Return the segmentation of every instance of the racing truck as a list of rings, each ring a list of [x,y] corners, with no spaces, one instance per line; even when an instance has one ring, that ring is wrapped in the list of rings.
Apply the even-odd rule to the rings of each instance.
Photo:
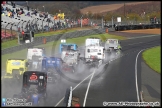
[[[40,65],[41,67],[43,57],[45,56],[45,49],[43,48],[38,47],[36,48],[28,48],[27,53],[27,58],[29,65],[29,69],[31,70],[35,70],[39,71],[41,69]]]
[[[86,46],[85,49],[84,63],[91,65],[95,67],[96,67],[97,64],[97,67],[103,63],[105,59],[105,51],[104,47],[100,46],[95,46],[91,45],[93,46]]]
[[[105,43],[105,50],[109,52],[109,53],[119,51],[121,51],[122,47],[121,48],[120,41],[117,39],[107,39]]]
[[[50,82],[55,82],[59,80],[61,78],[59,73],[61,70],[60,71],[63,62],[61,58],[55,57],[44,57],[42,61],[42,71],[46,71],[48,76],[48,77],[47,81]]]
[[[23,75],[23,84],[22,88],[21,93],[17,94],[15,94],[14,93],[13,98],[24,99],[26,99],[26,103],[29,102],[33,103],[32,104],[32,106],[44,106],[46,102],[47,96],[46,88],[47,86],[47,73],[42,71],[25,71]]]
[[[84,59],[83,59],[85,64],[88,64],[92,66],[96,66],[97,64],[97,67],[104,62],[105,57],[105,53],[104,49],[105,50],[103,46],[102,47],[102,42],[100,38],[92,37],[88,38],[85,40],[85,48],[84,55]]]
[[[63,39],[62,38],[61,43],[59,47],[59,51],[60,55],[63,51],[71,50],[69,49],[74,50],[76,51],[78,48],[77,44],[70,43],[66,43],[66,41],[67,40]]]
[[[28,63],[26,59],[18,59],[14,58],[16,59],[12,58],[14,59],[7,59],[6,64],[6,72],[4,76],[2,77],[5,79],[11,78],[12,79],[18,79],[20,81],[21,78],[22,80],[22,76],[25,71],[27,71],[29,63],[28,65]]]
[[[91,38],[87,38],[85,41],[85,46],[93,46],[91,45],[96,46],[102,46],[102,40],[100,38],[94,37],[89,37]]]
[[[79,62],[80,56],[79,58],[80,55],[81,54],[74,50],[69,49],[71,50],[64,51],[62,52],[61,57],[61,58],[63,61],[62,69],[65,71],[70,71],[74,73],[75,72],[76,72],[77,67],[78,69]]]
[[[78,51],[78,47],[77,44],[71,43],[66,43],[66,40],[63,40],[64,42],[65,43],[61,42],[60,47],[61,58],[63,62],[62,69],[62,70],[66,71],[70,71],[74,73],[75,71],[76,73],[76,70],[79,64],[80,54]]]

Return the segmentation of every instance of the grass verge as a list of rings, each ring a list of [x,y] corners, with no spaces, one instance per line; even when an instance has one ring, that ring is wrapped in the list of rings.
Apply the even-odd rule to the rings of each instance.
[[[5,42],[1,43],[1,48],[2,50],[6,48],[9,48],[14,46],[18,46],[18,40],[16,39],[12,40],[9,40]]]
[[[49,36],[53,35],[62,34],[70,32],[74,32],[78,30],[90,29],[91,28],[92,29],[94,27],[84,27],[82,28],[78,27],[76,28],[72,28],[61,30],[54,31],[42,33],[35,34],[36,37],[45,36]],[[9,48],[13,46],[17,46],[18,44],[17,40],[18,41],[19,40],[15,39],[13,40],[9,40],[1,43],[1,49],[4,49]],[[9,32],[9,31],[10,30],[6,31]],[[14,33],[16,33],[15,31]]]
[[[100,34],[98,35],[92,35],[86,36],[75,38],[67,39],[67,43],[74,43],[78,45],[79,46],[83,44],[84,44],[85,39],[92,36],[93,37],[98,37],[102,39],[104,42],[106,38],[113,38],[121,40],[127,39],[125,37],[113,35],[107,34]],[[10,58],[21,58],[25,59],[27,55],[27,49],[23,49],[25,50],[18,51],[13,53],[7,54],[0,56],[2,57],[1,62],[2,70],[7,70],[5,69],[6,67],[6,60]],[[58,47],[60,43],[60,39],[59,41],[48,42],[48,43],[37,46],[38,47],[44,47],[46,50],[47,56],[52,56],[53,51],[54,52],[58,52],[59,50],[59,48]]]
[[[161,47],[159,46],[157,47],[155,47],[147,50],[142,53],[142,56],[147,65],[155,71],[161,74],[161,64],[160,60],[161,62],[160,58],[161,52],[160,54]]]

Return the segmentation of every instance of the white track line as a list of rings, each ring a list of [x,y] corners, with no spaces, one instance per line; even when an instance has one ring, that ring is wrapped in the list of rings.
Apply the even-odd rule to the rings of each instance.
[[[149,35],[145,36],[142,36],[138,37],[128,38],[125,40],[134,39],[141,38],[150,37],[159,36],[161,35]]]
[[[82,82],[83,82],[90,77],[93,73],[91,74],[84,79],[73,88],[74,91]],[[55,106],[55,107],[59,105],[63,100],[65,97],[63,97]]]
[[[95,73],[95,69],[94,72],[92,74],[91,78],[89,82],[85,96],[84,100],[83,107],[85,107],[87,97],[90,85],[91,82],[94,74]]]
[[[138,85],[137,78],[137,60],[140,53],[141,52],[144,50],[145,49],[142,50],[138,53],[136,57],[135,68],[135,75],[136,87],[137,97],[138,103],[139,101],[140,103],[139,98]]]
[[[138,87],[137,76],[137,60],[140,53],[144,50],[145,50],[156,47],[158,46],[153,46],[155,47],[151,47],[143,49],[138,53],[136,57],[135,68],[135,73],[136,85],[137,98],[138,102],[140,102],[139,97]]]

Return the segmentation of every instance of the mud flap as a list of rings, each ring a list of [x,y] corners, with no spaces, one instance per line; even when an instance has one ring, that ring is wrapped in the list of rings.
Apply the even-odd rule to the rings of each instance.
[[[52,77],[48,77],[47,80],[47,82],[53,82],[53,81]]]

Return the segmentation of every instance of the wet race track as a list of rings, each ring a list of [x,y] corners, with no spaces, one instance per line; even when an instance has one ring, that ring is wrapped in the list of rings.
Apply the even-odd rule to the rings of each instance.
[[[73,89],[73,95],[80,98],[80,105],[83,106],[103,106],[103,101],[112,102],[126,101],[131,102],[139,102],[141,95],[140,97],[141,85],[141,57],[138,57],[139,53],[143,50],[147,48],[149,48],[160,45],[160,36],[159,35],[155,36],[145,37],[131,39],[122,41],[122,52],[118,54],[114,54],[110,55],[106,52],[106,60],[99,68],[95,67],[91,67],[91,68],[87,65],[81,62],[79,67],[76,73],[68,72],[63,72],[60,74],[62,79],[55,83],[47,85],[47,96],[46,105],[43,106],[66,106],[64,102],[64,97],[67,89],[69,89],[71,85]],[[11,81],[6,81],[10,83],[11,84],[5,83],[4,82],[3,78],[2,81],[2,97],[11,98],[12,98],[14,94],[22,92],[21,91],[22,84],[18,84],[17,82]],[[84,51],[84,49],[79,49],[80,53]],[[81,57],[83,57],[83,53],[81,53]]]
[[[70,72],[62,71],[60,75],[61,76],[60,80],[56,80],[58,81],[54,83],[48,83],[47,88],[47,97],[46,104],[43,106],[54,106],[65,96],[66,90],[72,86],[73,88],[77,86],[78,88],[79,86],[78,84],[82,81],[88,76],[91,75],[96,67],[92,67],[88,66],[85,64],[84,65],[82,60],[80,60],[79,68],[77,69],[75,73]],[[12,98],[14,94],[17,94],[21,92],[22,84],[22,82],[18,82],[20,83],[13,81],[7,81],[3,79],[2,82],[2,97],[5,98]],[[118,54],[114,54],[110,56],[108,57],[110,58],[106,57],[104,64],[107,63],[107,66],[109,60],[114,58],[120,55]],[[96,75],[100,74],[104,68],[103,64],[102,66],[101,64],[100,66],[97,70]],[[87,83],[89,82],[85,82],[80,86],[87,86]],[[81,52],[81,56],[83,56],[83,55]],[[63,104],[62,104],[63,106],[65,105]],[[83,50],[85,49],[81,49]],[[82,52],[84,51],[80,51]],[[107,53],[106,55],[108,55]]]

